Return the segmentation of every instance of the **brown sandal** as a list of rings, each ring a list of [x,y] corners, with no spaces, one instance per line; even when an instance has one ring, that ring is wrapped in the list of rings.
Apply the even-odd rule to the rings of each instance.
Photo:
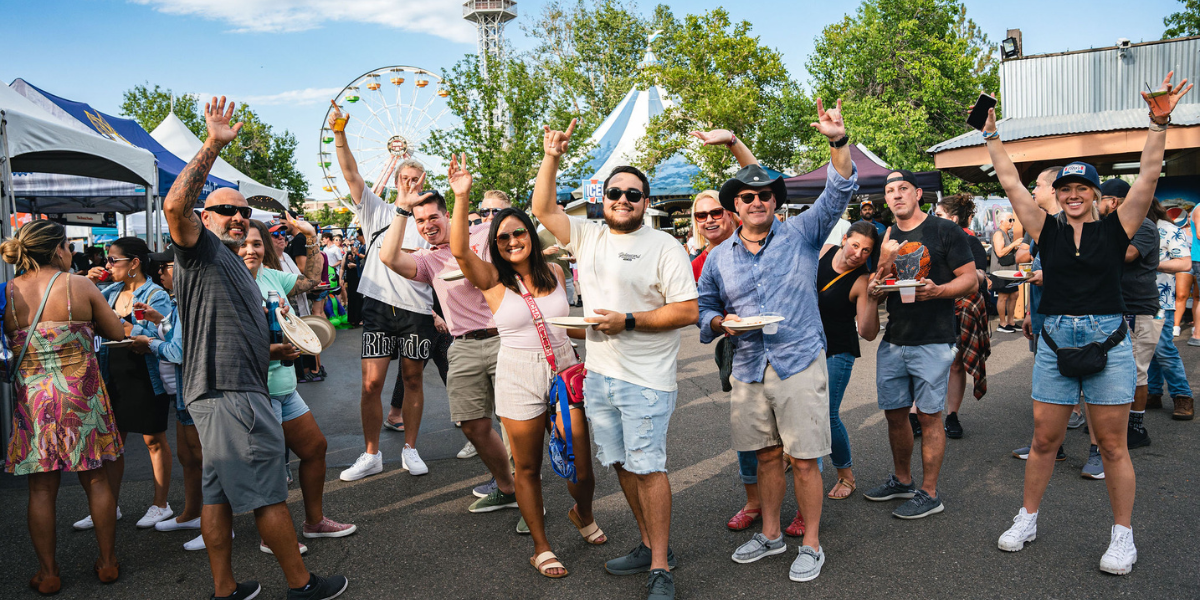
[[[119,577],[119,562],[117,565],[110,567],[100,567],[98,561],[94,566],[94,571],[101,583],[105,583],[106,584],[115,582]]]
[[[530,558],[530,564],[536,568],[543,576],[550,578],[559,578],[566,577],[569,573],[553,552],[547,551]],[[555,568],[562,569],[562,573],[558,574],[550,574],[548,571]]]
[[[839,477],[835,485],[826,496],[832,500],[841,500],[850,497],[856,489],[855,483]],[[833,496],[833,491],[839,486],[843,486],[849,488],[850,492],[843,496]]]
[[[578,530],[587,543],[594,545],[601,545],[607,542],[607,538],[594,519],[592,523],[585,526],[574,507],[568,511],[568,517],[570,521]]]
[[[33,577],[29,582],[30,587],[43,595],[52,595],[58,593],[61,588],[61,581],[59,576],[45,576],[38,574]]]

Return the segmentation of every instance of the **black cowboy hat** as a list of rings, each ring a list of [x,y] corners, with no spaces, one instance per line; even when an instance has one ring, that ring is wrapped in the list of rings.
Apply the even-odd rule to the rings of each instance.
[[[787,188],[782,175],[772,179],[769,173],[758,164],[753,164],[741,169],[721,187],[719,194],[719,201],[725,209],[735,212],[735,195],[747,187],[760,188],[769,186],[774,195],[774,199],[778,207],[783,204],[787,197]]]

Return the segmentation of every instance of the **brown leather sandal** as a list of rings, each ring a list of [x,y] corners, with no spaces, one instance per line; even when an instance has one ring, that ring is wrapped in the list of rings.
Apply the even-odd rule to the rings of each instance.
[[[826,498],[833,500],[840,500],[848,498],[853,494],[856,489],[855,483],[839,477],[836,484],[830,491]],[[837,489],[839,485],[850,489],[849,490],[851,491],[844,496],[833,496],[833,491]]]

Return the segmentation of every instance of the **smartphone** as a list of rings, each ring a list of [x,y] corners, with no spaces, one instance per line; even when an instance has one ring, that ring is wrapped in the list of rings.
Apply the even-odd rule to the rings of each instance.
[[[989,109],[993,108],[997,105],[997,101],[994,97],[981,93],[967,119],[967,124],[977,130],[982,130],[987,120]]]

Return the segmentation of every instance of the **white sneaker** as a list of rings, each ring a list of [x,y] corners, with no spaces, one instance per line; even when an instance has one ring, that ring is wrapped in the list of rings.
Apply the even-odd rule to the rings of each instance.
[[[163,532],[179,530],[192,530],[199,529],[201,524],[201,517],[190,520],[181,522],[176,519],[166,519],[155,524],[154,527],[157,531]]]
[[[1100,561],[1100,570],[1115,575],[1124,575],[1130,573],[1137,560],[1137,552],[1135,547],[1131,528],[1118,525],[1112,527],[1110,545]]]
[[[417,450],[406,444],[402,451],[402,466],[409,471],[410,475],[417,476],[427,474],[429,469],[420,457]]]
[[[1179,326],[1174,326],[1173,329],[1173,337],[1179,337],[1181,334],[1181,327]]]
[[[83,531],[93,529],[94,525],[91,515],[89,514],[88,516],[74,523],[72,527],[76,530]],[[121,521],[122,515],[119,505],[116,510],[116,519]]]
[[[168,502],[166,508],[161,508],[155,505],[151,505],[143,517],[137,521],[136,526],[139,528],[148,528],[155,527],[157,523],[165,520],[175,515]]]
[[[182,545],[185,551],[193,551],[204,550],[206,546],[204,541],[202,535],[199,535]],[[231,531],[231,539],[236,537],[235,532]]]
[[[1022,550],[1026,542],[1033,542],[1036,538],[1036,531],[1037,513],[1029,514],[1023,506],[1014,518],[1012,526],[1000,536],[998,543],[999,549],[1009,552],[1016,552]]]
[[[260,544],[259,548],[261,552],[273,555],[273,551],[265,543],[265,541],[260,540]],[[305,555],[308,551],[308,547],[304,544],[298,541],[298,547],[300,555]]]
[[[378,452],[374,455],[364,452],[358,458],[352,466],[341,472],[340,479],[344,481],[354,481],[382,472],[382,453]]]
[[[476,449],[469,440],[464,447],[458,452],[457,457],[459,459],[468,459],[474,457],[478,454]]]

